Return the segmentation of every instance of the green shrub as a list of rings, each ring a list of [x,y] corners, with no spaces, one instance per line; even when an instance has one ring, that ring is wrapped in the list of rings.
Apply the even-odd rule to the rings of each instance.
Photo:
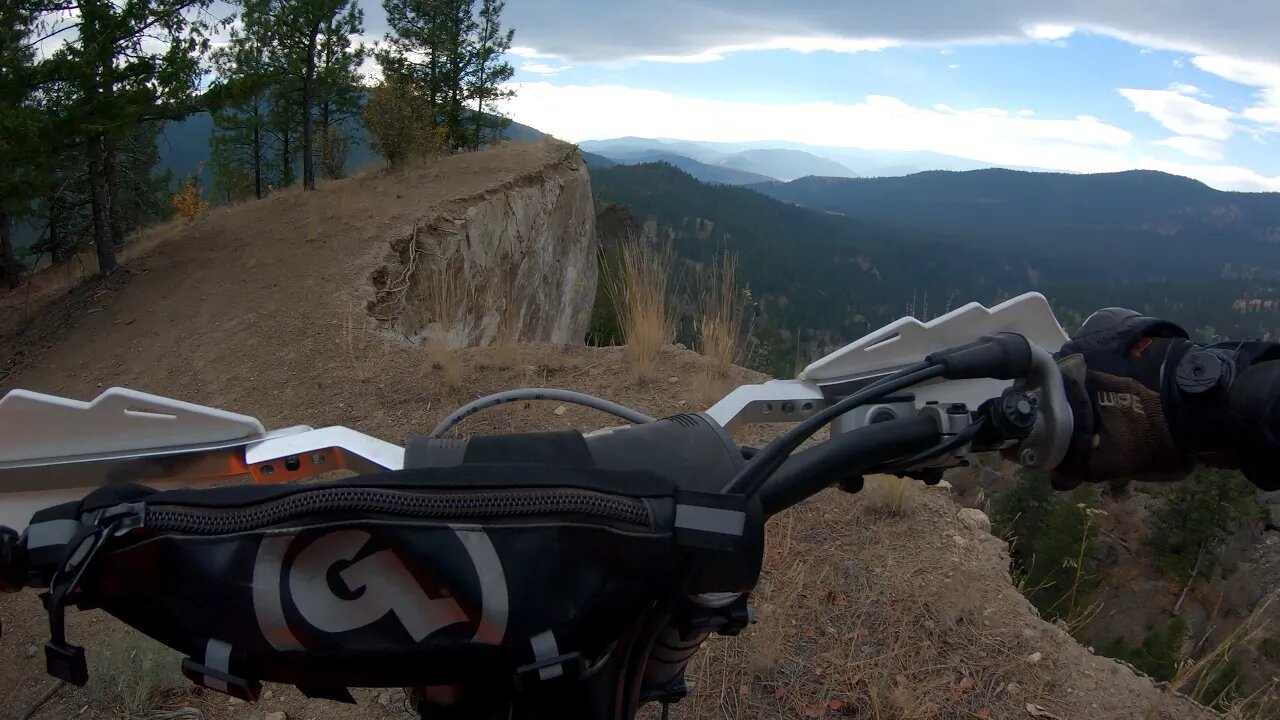
[[[993,508],[993,530],[1011,543],[1011,556],[1020,587],[1044,617],[1054,619],[1077,620],[1090,605],[1097,586],[1096,557],[1097,525],[1091,513],[1097,506],[1099,496],[1096,487],[1085,485],[1065,494],[1052,491],[1047,477],[1022,470],[1011,488],[1000,495]]]
[[[1181,656],[1181,648],[1187,633],[1186,622],[1180,617],[1175,617],[1162,628],[1156,628],[1147,633],[1139,647],[1132,647],[1120,636],[1098,649],[1099,654],[1127,662],[1147,675],[1158,681],[1171,681],[1176,674]]]
[[[1185,583],[1196,576],[1208,576],[1217,565],[1222,543],[1241,522],[1251,522],[1257,520],[1259,509],[1254,499],[1254,487],[1240,473],[1199,467],[1190,477],[1172,486],[1165,494],[1165,501],[1153,514],[1148,543],[1165,567]]]

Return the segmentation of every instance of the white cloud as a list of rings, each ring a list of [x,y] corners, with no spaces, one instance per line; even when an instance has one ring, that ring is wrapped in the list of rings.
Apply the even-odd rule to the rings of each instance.
[[[1064,25],[1048,23],[1039,23],[1026,28],[1025,32],[1028,37],[1038,40],[1060,40],[1070,36],[1075,32],[1075,28],[1068,25]]]
[[[1176,136],[1155,142],[1157,144],[1173,148],[1185,154],[1196,158],[1214,161],[1219,161],[1223,159],[1223,149],[1220,142],[1198,137]]]
[[[856,104],[824,102],[779,105],[690,98],[664,92],[616,86],[557,86],[542,82],[521,83],[506,109],[514,119],[571,141],[632,135],[692,140],[751,141],[766,138],[782,141],[811,142],[814,125],[841,129],[843,134],[823,140],[827,145],[896,150],[930,150],[1002,164],[1088,169],[1112,169],[1115,163],[1091,161],[1100,151],[1126,147],[1133,138],[1127,131],[1092,118],[1041,119],[1013,116],[1000,109],[962,110],[943,105],[926,108],[912,106],[896,98],[873,95]]]
[[[1220,165],[1190,164],[1165,161],[1143,156],[1133,164],[1133,168],[1156,170],[1199,180],[1217,189],[1258,192],[1280,192],[1280,177],[1267,176],[1250,169],[1238,166]]]
[[[1118,89],[1120,93],[1130,101],[1136,111],[1149,115],[1167,129],[1177,134],[1223,140],[1230,136],[1234,128],[1231,120],[1234,114],[1228,109],[1209,104],[1175,91],[1167,90]]]
[[[1264,126],[1269,130],[1280,131],[1280,64],[1252,61],[1223,56],[1197,56],[1191,59],[1197,68],[1232,82],[1257,88],[1254,97],[1256,102],[1240,114],[1244,119]]]
[[[523,63],[519,69],[525,72],[543,75],[552,75],[572,68],[570,66],[564,65],[558,66],[542,63]]]
[[[1280,65],[1239,59],[1234,57],[1202,55],[1191,58],[1192,62],[1197,68],[1236,83],[1254,86],[1280,86]]]
[[[788,50],[804,53],[823,51],[844,53],[875,52],[899,45],[895,40],[876,38],[845,38],[830,36],[796,36],[767,38],[749,42],[707,48],[696,53],[643,55],[640,59],[655,62],[678,63],[701,63],[718,61],[731,53],[754,50]]]
[[[947,67],[952,70],[958,69],[960,66],[957,64],[949,64]]]
[[[514,46],[508,49],[507,53],[521,58],[530,59],[548,59],[556,57],[556,54],[541,52],[537,49],[525,46]]]
[[[1172,66],[1176,68],[1180,69],[1185,67],[1185,63],[1183,59],[1179,58],[1174,58],[1171,62]]]
[[[1021,109],[1017,111],[1017,115],[1024,117],[1032,117],[1036,114],[1034,110],[1028,109]]]
[[[914,106],[894,97],[872,95],[857,103],[822,102],[787,104],[748,103],[685,97],[671,93],[618,86],[558,86],[545,82],[517,83],[518,93],[503,109],[515,119],[572,142],[632,135],[675,139],[744,142],[764,139],[800,143],[813,143],[812,126],[838,129],[821,142],[831,146],[885,150],[927,150],[1002,165],[1038,167],[1075,172],[1112,172],[1133,169],[1154,169],[1195,178],[1222,189],[1280,191],[1280,177],[1269,177],[1245,168],[1225,165],[1181,163],[1135,153],[1130,132],[1088,116],[1056,119],[1036,117],[1024,110],[1012,113],[996,108],[966,110],[940,104],[929,107]],[[1179,141],[1182,152],[1192,145]]]
[[[1193,97],[1204,93],[1197,87],[1186,83],[1174,82],[1169,85],[1168,89],[1173,92],[1184,95]]]

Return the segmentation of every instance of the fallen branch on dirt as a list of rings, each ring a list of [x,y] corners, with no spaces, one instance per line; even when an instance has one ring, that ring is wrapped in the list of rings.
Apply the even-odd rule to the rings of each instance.
[[[57,680],[27,709],[25,713],[19,716],[18,720],[28,720],[63,687],[67,684],[61,680]]]

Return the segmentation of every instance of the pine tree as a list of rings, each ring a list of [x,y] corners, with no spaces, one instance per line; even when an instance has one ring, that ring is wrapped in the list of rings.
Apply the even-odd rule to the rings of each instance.
[[[33,131],[41,125],[41,115],[33,106],[31,101],[36,82],[32,32],[35,18],[31,8],[18,1],[0,7],[0,169],[0,244],[0,279],[10,288],[16,287],[21,280],[21,268],[17,260],[12,238],[12,217],[24,212],[39,189],[43,152],[38,142],[32,142]]]
[[[395,73],[411,79],[431,107],[435,125],[441,126],[448,147],[458,149],[479,146],[487,129],[500,128],[503,123],[485,115],[485,108],[512,94],[503,84],[512,76],[512,67],[501,58],[513,39],[513,31],[503,31],[500,20],[502,0],[481,0],[478,12],[476,0],[387,0],[385,5],[392,34],[388,36],[390,47],[377,56],[385,74]]]
[[[205,23],[197,19],[197,11],[208,6],[212,0],[134,0],[122,5],[107,0],[77,0],[43,5],[40,10],[52,18],[75,17],[62,28],[76,30],[75,39],[65,44],[42,64],[63,86],[60,97],[67,112],[59,115],[59,136],[84,145],[94,240],[101,272],[108,273],[116,266],[115,252],[125,234],[127,211],[122,201],[119,144],[143,122],[166,119],[180,119],[195,110],[195,92],[201,73],[201,59],[208,46]]]
[[[338,179],[344,175],[347,154],[351,140],[348,124],[360,114],[362,93],[359,69],[369,52],[362,46],[352,47],[351,32],[358,32],[362,21],[361,11],[357,5],[352,5],[344,15],[333,18],[321,32],[317,80],[318,133],[320,138],[320,156],[322,168],[329,179]]]
[[[211,103],[213,127],[210,141],[215,190],[229,200],[250,195],[261,200],[267,187],[273,180],[270,168],[272,160],[271,103],[271,86],[275,79],[270,72],[265,49],[255,38],[233,30],[230,44],[216,53],[214,59],[219,78],[207,95]]]
[[[500,20],[505,4],[504,0],[481,0],[472,68],[467,80],[466,97],[475,101],[474,130],[473,147],[478,148],[484,143],[486,131],[501,132],[511,122],[497,113],[494,106],[498,101],[514,96],[514,91],[503,86],[513,76],[513,67],[502,58],[510,48],[514,35],[514,30],[503,31]]]
[[[301,137],[300,149],[304,189],[315,189],[316,125],[314,115],[318,104],[335,101],[334,84],[350,79],[363,56],[363,49],[350,47],[350,36],[361,32],[363,15],[356,0],[246,0],[243,6],[243,32],[267,49],[268,60],[279,83],[275,89],[277,98],[294,116],[292,127],[277,114],[273,123],[282,141],[281,164],[288,176],[293,162],[293,128],[297,128]],[[329,54],[330,78],[322,75],[325,52]],[[350,67],[352,75],[344,75],[340,70]]]

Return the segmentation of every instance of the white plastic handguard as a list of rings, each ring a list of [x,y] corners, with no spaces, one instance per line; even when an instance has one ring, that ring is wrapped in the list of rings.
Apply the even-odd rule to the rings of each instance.
[[[927,355],[976,340],[983,336],[1005,332],[1018,333],[1049,354],[1058,351],[1069,338],[1057,321],[1046,298],[1038,293],[1027,293],[988,308],[973,302],[927,322],[909,316],[895,321],[808,365],[795,380],[778,380],[739,387],[706,411],[723,426],[735,422],[797,422],[820,410],[836,386],[870,380],[923,360]],[[1008,389],[1012,381],[983,378],[956,380],[936,380],[913,388],[911,392],[916,409],[929,405],[960,403],[972,408]],[[833,426],[833,432],[844,432],[864,425],[875,405],[848,413]]]
[[[226,441],[262,435],[266,428],[255,418],[120,387],[111,387],[87,402],[23,390],[13,390],[0,398],[0,462],[54,458]]]

